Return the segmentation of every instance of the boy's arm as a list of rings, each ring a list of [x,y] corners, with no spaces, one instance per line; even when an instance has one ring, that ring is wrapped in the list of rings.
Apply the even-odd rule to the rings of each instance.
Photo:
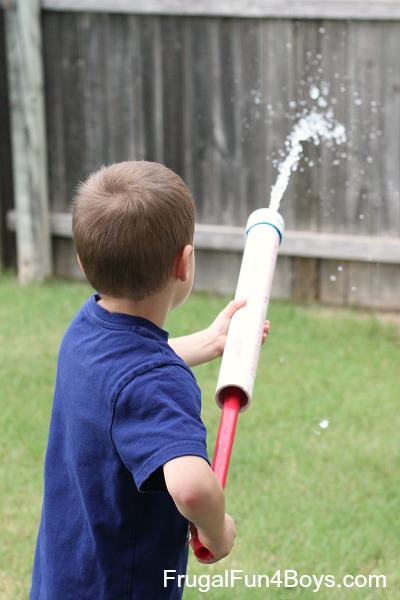
[[[230,302],[218,315],[208,328],[192,334],[175,338],[169,340],[170,345],[179,356],[191,367],[210,361],[222,355],[224,349],[230,321],[235,312],[246,304],[246,300],[235,300]],[[269,326],[269,321],[265,321],[263,341],[265,341],[268,334]]]
[[[203,545],[211,551],[213,558],[203,562],[211,563],[219,561],[231,552],[236,534],[235,526],[232,518],[225,513],[225,499],[223,490],[214,473],[206,461],[200,457],[191,455],[178,457],[164,464],[164,476],[167,488],[181,514],[189,520],[196,528],[198,537]]]

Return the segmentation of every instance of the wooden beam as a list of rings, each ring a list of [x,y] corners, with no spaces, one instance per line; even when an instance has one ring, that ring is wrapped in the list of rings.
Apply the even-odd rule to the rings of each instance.
[[[364,236],[288,230],[284,232],[279,254],[283,256],[378,263],[400,264],[400,238]],[[245,231],[242,227],[214,225],[197,223],[195,230],[195,248],[203,250],[225,251],[232,252],[242,252],[245,244]],[[51,213],[51,228],[53,235],[68,238],[72,238],[71,215],[67,213]],[[14,211],[9,211],[7,217],[8,228],[14,231],[16,222],[16,216]]]
[[[16,213],[18,275],[21,283],[41,280],[51,274],[51,235],[50,231],[47,174],[47,155],[45,127],[41,35],[40,0],[14,0],[5,4],[6,47],[7,51],[10,106],[14,193]]]
[[[261,18],[316,19],[348,19],[391,20],[400,18],[400,3],[396,0],[268,0],[218,0],[165,0],[118,0],[41,0],[43,9],[67,11],[143,14],[153,14],[186,16],[209,16]]]
[[[285,231],[283,238],[280,253],[292,256],[338,260],[345,260],[365,262],[400,264],[400,238],[395,238],[351,235],[324,233],[315,233],[300,231]]]
[[[400,264],[400,239],[396,238],[319,233],[289,230],[284,232],[281,246],[279,250],[280,255],[297,257],[368,262]],[[244,228],[234,227],[197,224],[195,241],[196,247],[203,249],[242,251],[244,247]]]

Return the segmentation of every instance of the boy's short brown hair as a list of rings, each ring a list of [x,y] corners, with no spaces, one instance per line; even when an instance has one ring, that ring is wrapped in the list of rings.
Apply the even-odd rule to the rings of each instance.
[[[103,167],[78,186],[72,205],[72,224],[75,248],[89,282],[99,292],[112,297],[140,300],[163,289],[167,285],[177,253],[186,245],[193,242],[195,215],[193,200],[189,189],[180,177],[165,166],[158,163],[143,161],[127,161]]]

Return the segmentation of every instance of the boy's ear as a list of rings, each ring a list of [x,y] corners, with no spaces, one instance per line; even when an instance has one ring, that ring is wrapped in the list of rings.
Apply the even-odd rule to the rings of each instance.
[[[81,270],[83,274],[84,276],[85,274],[85,272],[80,259],[78,254],[77,256],[77,261]]]
[[[179,251],[176,257],[174,265],[174,275],[183,282],[184,282],[188,279],[189,275],[190,261],[190,257],[193,251],[193,245],[186,245]]]

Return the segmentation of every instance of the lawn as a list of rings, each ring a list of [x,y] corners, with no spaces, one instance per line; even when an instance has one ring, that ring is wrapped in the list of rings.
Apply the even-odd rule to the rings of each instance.
[[[400,599],[399,473],[400,323],[357,311],[273,301],[270,306],[271,333],[261,355],[251,407],[239,419],[226,491],[228,512],[235,518],[239,535],[233,553],[221,563],[205,567],[190,559],[185,600],[207,597],[212,599],[311,598],[315,596],[325,599]],[[5,600],[26,600],[29,587],[30,573],[41,503],[43,458],[46,442],[58,345],[68,322],[91,291],[85,284],[56,281],[40,286],[20,287],[12,276],[0,275],[0,311],[1,457],[0,484],[1,494],[0,597]],[[207,325],[225,304],[228,298],[194,294],[184,306],[171,314],[166,325],[171,334],[181,335]],[[203,393],[203,417],[209,431],[209,450],[212,455],[220,414],[213,399],[220,361],[194,369]],[[353,588],[345,589],[342,579],[346,576],[358,577],[346,582]]]

